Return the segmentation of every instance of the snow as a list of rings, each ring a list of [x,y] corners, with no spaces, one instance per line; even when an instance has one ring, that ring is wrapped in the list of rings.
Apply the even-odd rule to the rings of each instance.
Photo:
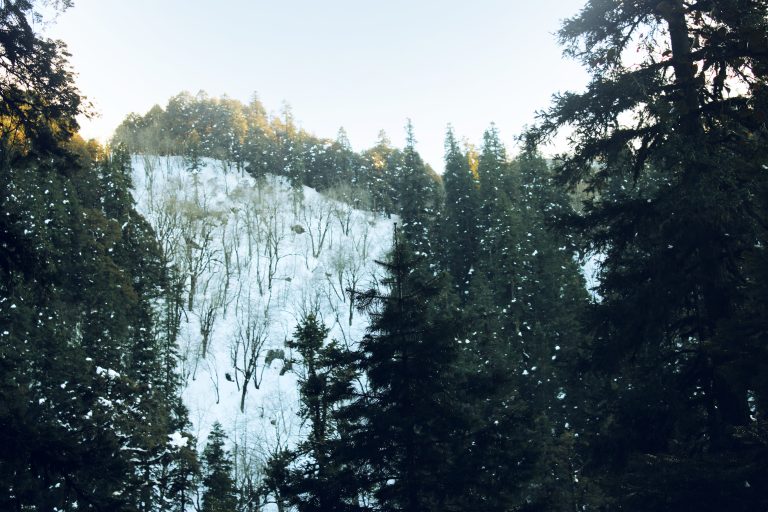
[[[168,445],[171,447],[176,449],[186,447],[189,439],[181,434],[181,433],[177,431],[167,437],[169,437]]]
[[[97,366],[96,369],[96,373],[100,376],[108,378],[110,380],[114,380],[120,377],[120,374],[116,371],[111,369],[107,369]]]
[[[346,287],[365,289],[381,278],[381,269],[373,260],[383,258],[390,249],[395,218],[358,210],[329,199],[309,187],[294,190],[285,179],[271,176],[258,180],[219,161],[204,158],[198,173],[190,172],[181,157],[136,156],[132,158],[134,193],[137,210],[152,224],[163,248],[186,277],[178,345],[184,402],[188,407],[199,449],[203,445],[214,421],[221,422],[231,442],[251,460],[262,463],[269,448],[290,446],[302,436],[302,425],[297,416],[298,400],[296,375],[282,366],[292,355],[285,345],[301,318],[312,311],[330,328],[329,338],[351,346],[362,338],[369,320],[352,308],[352,323]],[[244,375],[243,343],[249,339],[263,341],[255,371],[248,384],[242,412],[240,408]],[[188,293],[192,273],[196,271],[196,288],[190,309]],[[272,357],[269,366],[264,363],[270,350]],[[204,330],[208,335],[207,347],[203,347]],[[305,229],[301,234],[292,228],[298,225]],[[177,436],[169,444],[183,442]],[[350,220],[347,231],[344,219]]]

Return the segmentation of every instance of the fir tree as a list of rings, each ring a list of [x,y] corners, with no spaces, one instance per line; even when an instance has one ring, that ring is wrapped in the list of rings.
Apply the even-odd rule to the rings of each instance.
[[[358,305],[374,314],[369,333],[360,343],[360,366],[365,378],[365,387],[360,396],[341,411],[344,428],[342,437],[347,441],[339,454],[343,463],[355,468],[360,495],[373,497],[373,509],[415,511],[452,509],[461,498],[465,489],[462,483],[464,474],[460,465],[467,427],[462,412],[465,405],[461,398],[463,375],[456,335],[458,331],[454,314],[456,303],[450,293],[444,276],[436,276],[424,267],[423,256],[418,258],[399,234],[388,264],[384,264],[390,276],[381,283],[389,289],[385,293],[375,290],[356,294]]]
[[[349,496],[347,484],[351,476],[340,463],[335,455],[339,443],[346,442],[339,438],[336,414],[340,406],[352,396],[351,382],[355,374],[351,366],[351,354],[343,349],[334,341],[326,343],[328,329],[322,325],[314,315],[309,315],[297,326],[293,340],[288,342],[288,347],[296,350],[302,358],[297,362],[303,373],[299,378],[301,403],[300,416],[310,426],[307,438],[288,456],[296,461],[288,472],[282,494],[301,511],[355,510],[354,495]]]
[[[434,232],[437,210],[439,205],[436,185],[429,173],[427,167],[416,150],[415,146],[416,142],[412,125],[409,119],[406,129],[406,144],[398,173],[397,187],[400,215],[403,222],[403,234],[409,241],[415,251],[433,255],[431,241],[437,236]]]
[[[499,137],[496,127],[492,125],[484,134],[478,169],[481,202],[480,217],[478,224],[480,228],[479,251],[480,268],[494,285],[499,305],[510,306],[517,300],[518,276],[518,258],[523,230],[519,197],[519,183],[516,176],[511,171],[505,148]]]
[[[232,476],[232,463],[229,453],[225,448],[226,435],[220,423],[215,422],[209,435],[202,456],[204,464],[202,482],[203,488],[201,512],[230,512],[235,510],[237,505],[237,498],[235,486]]]
[[[479,186],[470,166],[468,156],[462,152],[450,127],[445,140],[445,172],[443,178],[445,190],[445,218],[442,231],[445,241],[445,250],[440,253],[445,259],[444,265],[452,276],[460,297],[465,300],[472,274],[478,266],[477,255],[479,234],[480,208]]]
[[[752,368],[752,375],[764,373],[768,359],[760,342],[765,336],[764,326],[755,326],[748,332],[734,327],[766,285],[757,280],[760,255],[765,244],[766,152],[764,121],[768,4],[761,0],[690,2],[682,0],[627,2],[594,0],[559,32],[567,53],[592,68],[592,79],[584,93],[559,95],[531,136],[540,141],[566,125],[572,128],[573,153],[562,156],[557,166],[559,180],[587,191],[583,214],[570,219],[584,240],[584,249],[605,258],[600,268],[599,303],[593,318],[594,341],[588,364],[593,371],[590,468],[614,508],[669,510],[754,510],[766,507],[765,495],[754,490],[765,486],[766,445],[760,415],[766,398],[757,392],[761,382],[735,368]]]

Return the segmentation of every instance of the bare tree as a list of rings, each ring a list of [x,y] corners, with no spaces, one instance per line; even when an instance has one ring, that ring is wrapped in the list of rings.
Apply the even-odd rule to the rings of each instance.
[[[223,312],[226,301],[226,276],[214,271],[213,273],[207,274],[201,290],[201,299],[198,304],[201,341],[199,357],[205,358],[207,354],[214,326],[216,321]]]
[[[349,236],[353,222],[354,214],[356,210],[365,210],[370,209],[370,194],[366,189],[347,183],[340,183],[328,190],[325,195],[332,200],[331,209],[334,217],[338,222],[345,236]]]
[[[261,488],[264,477],[264,469],[266,461],[260,447],[266,442],[263,438],[255,433],[252,426],[248,424],[247,417],[243,415],[244,424],[235,426],[232,451],[233,467],[233,477],[241,495],[241,512],[254,512],[262,510],[263,505]]]
[[[187,273],[189,281],[188,310],[193,310],[198,281],[201,276],[210,269],[211,262],[218,250],[213,242],[215,231],[221,223],[224,217],[222,212],[209,209],[204,202],[199,203],[186,201],[180,205],[183,213],[182,221],[180,225],[183,242],[183,247],[181,252],[183,267]]]
[[[261,304],[249,301],[238,311],[237,326],[237,332],[230,346],[231,361],[235,371],[235,378],[237,386],[241,393],[240,410],[244,412],[244,405],[249,383],[253,382],[255,389],[259,389],[264,373],[264,364],[259,372],[259,361],[268,337],[269,317],[269,307],[267,303],[262,310]]]
[[[284,458],[293,440],[296,413],[286,406],[283,395],[278,392],[273,396],[275,400],[267,412],[268,422],[261,422],[265,431],[264,438],[267,442],[262,445],[263,455],[266,464],[280,464],[285,462]],[[271,504],[275,506],[279,512],[285,512],[291,509],[286,499],[282,496],[279,483],[266,479],[263,484],[264,505]]]
[[[369,236],[369,224],[364,222],[362,232],[360,236],[352,239],[353,249],[341,274],[341,279],[343,282],[343,288],[348,294],[352,291],[357,290],[361,282],[369,256],[370,246],[371,242]],[[350,297],[348,301],[348,326],[352,325],[355,308],[354,307],[354,302]]]
[[[266,272],[263,274],[266,278],[266,289],[272,291],[273,282],[277,274],[280,262],[289,254],[284,253],[284,244],[288,236],[288,231],[285,224],[285,218],[279,204],[274,203],[262,209],[261,222],[265,234],[264,241],[264,248],[266,259]],[[262,286],[262,280],[260,278],[259,283],[260,294],[264,295],[264,290]],[[257,265],[257,272],[262,272],[261,267]]]
[[[316,198],[305,200],[303,207],[300,211],[300,216],[305,225],[306,231],[310,238],[312,255],[315,259],[319,257],[324,245],[330,228],[333,209],[330,202]]]

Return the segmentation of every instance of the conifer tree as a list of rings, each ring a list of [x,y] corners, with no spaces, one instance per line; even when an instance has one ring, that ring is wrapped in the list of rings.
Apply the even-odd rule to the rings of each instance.
[[[74,135],[81,100],[71,79],[62,45],[38,38],[29,22],[37,3],[13,0],[0,6],[0,23],[3,29],[0,57],[0,94],[3,98],[0,158],[0,321],[3,327],[0,343],[0,420],[4,427],[0,436],[0,507],[4,510],[148,510],[157,507],[162,488],[163,459],[169,450],[170,410],[177,390],[155,384],[165,380],[157,360],[156,307],[164,282],[163,259],[152,230],[130,201],[130,164],[126,154],[118,150],[112,154]]]
[[[346,441],[339,438],[337,411],[352,395],[352,380],[355,374],[351,364],[351,354],[334,341],[326,342],[328,328],[322,325],[314,314],[310,314],[297,326],[293,340],[289,341],[287,346],[297,351],[301,358],[295,366],[303,369],[299,380],[301,403],[300,415],[310,428],[307,437],[289,456],[296,461],[288,471],[282,494],[301,511],[356,510],[355,495],[348,495],[350,474],[339,462],[339,458],[335,456],[339,444]]]
[[[186,512],[189,506],[193,504],[195,494],[200,482],[201,465],[195,448],[196,440],[188,431],[190,424],[187,410],[179,398],[175,408],[172,426],[175,432],[176,450],[168,454],[165,461],[165,473],[164,492],[160,500],[160,505],[171,504],[165,508],[171,512]]]
[[[237,505],[237,498],[235,484],[232,475],[232,462],[229,452],[225,449],[226,435],[220,423],[215,421],[209,434],[202,456],[204,462],[202,483],[203,488],[201,512],[230,512],[235,510]]]
[[[430,177],[426,166],[415,148],[416,142],[412,125],[409,119],[406,129],[406,144],[401,165],[398,174],[398,197],[400,208],[400,215],[403,222],[403,235],[411,244],[415,251],[427,254],[433,254],[431,242],[435,236],[434,232],[436,212],[438,208],[436,190],[434,183]]]
[[[478,169],[481,205],[479,225],[481,230],[479,236],[479,256],[481,269],[494,285],[498,303],[504,306],[513,304],[516,300],[518,283],[517,268],[519,263],[517,257],[519,251],[523,229],[519,207],[519,184],[516,176],[511,172],[506,149],[500,140],[497,128],[493,125],[484,134]]]
[[[373,290],[356,294],[358,305],[374,314],[368,335],[360,342],[360,366],[365,378],[365,387],[357,398],[342,410],[344,446],[339,455],[344,463],[355,468],[361,495],[373,499],[372,509],[414,511],[452,509],[462,498],[464,472],[460,465],[467,426],[462,411],[466,404],[460,398],[464,383],[456,335],[458,331],[455,316],[456,303],[447,286],[445,276],[435,275],[425,267],[423,256],[416,256],[399,233],[389,262],[384,265],[389,275],[382,283],[389,291]]]
[[[442,231],[445,242],[445,250],[441,251],[445,267],[451,274],[461,299],[465,300],[473,272],[478,268],[477,254],[479,234],[480,208],[479,185],[470,168],[468,156],[461,151],[452,129],[449,127],[445,143],[445,172],[443,178],[445,193],[445,213]]]
[[[591,327],[595,337],[588,362],[595,382],[590,407],[590,476],[601,482],[603,494],[613,508],[668,510],[755,510],[767,507],[765,495],[754,490],[765,487],[766,442],[760,413],[765,407],[761,380],[753,378],[768,368],[768,358],[760,340],[765,340],[764,324],[745,330],[734,328],[766,285],[757,278],[766,237],[766,136],[765,132],[768,6],[764,0],[690,2],[681,0],[627,2],[591,0],[580,14],[565,22],[559,34],[567,53],[590,67],[592,78],[585,92],[559,95],[531,134],[534,141],[543,140],[566,125],[572,128],[572,153],[563,155],[557,166],[558,179],[588,192],[582,214],[569,221],[583,238],[583,249],[601,257],[598,306]]]
[[[397,188],[397,169],[402,158],[401,152],[392,147],[391,141],[385,132],[381,130],[378,135],[377,145],[363,153],[367,171],[365,175],[366,185],[372,196],[374,210],[383,212],[389,215],[396,212]]]

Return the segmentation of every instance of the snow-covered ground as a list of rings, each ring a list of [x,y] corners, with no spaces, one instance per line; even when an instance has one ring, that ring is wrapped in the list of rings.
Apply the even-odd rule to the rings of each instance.
[[[345,288],[368,288],[382,273],[374,259],[383,259],[391,245],[394,220],[369,212],[355,210],[345,203],[334,201],[309,188],[294,189],[283,179],[271,175],[259,181],[219,161],[204,159],[198,172],[192,172],[183,158],[135,156],[133,162],[134,195],[138,209],[154,227],[163,246],[182,273],[184,285],[179,341],[184,394],[199,445],[203,445],[213,422],[220,421],[228,433],[239,462],[249,465],[264,460],[269,450],[290,445],[299,439],[301,426],[296,414],[298,397],[295,372],[283,370],[291,355],[285,344],[304,314],[315,312],[331,330],[330,337],[351,344],[362,337],[369,320],[350,308]]]

